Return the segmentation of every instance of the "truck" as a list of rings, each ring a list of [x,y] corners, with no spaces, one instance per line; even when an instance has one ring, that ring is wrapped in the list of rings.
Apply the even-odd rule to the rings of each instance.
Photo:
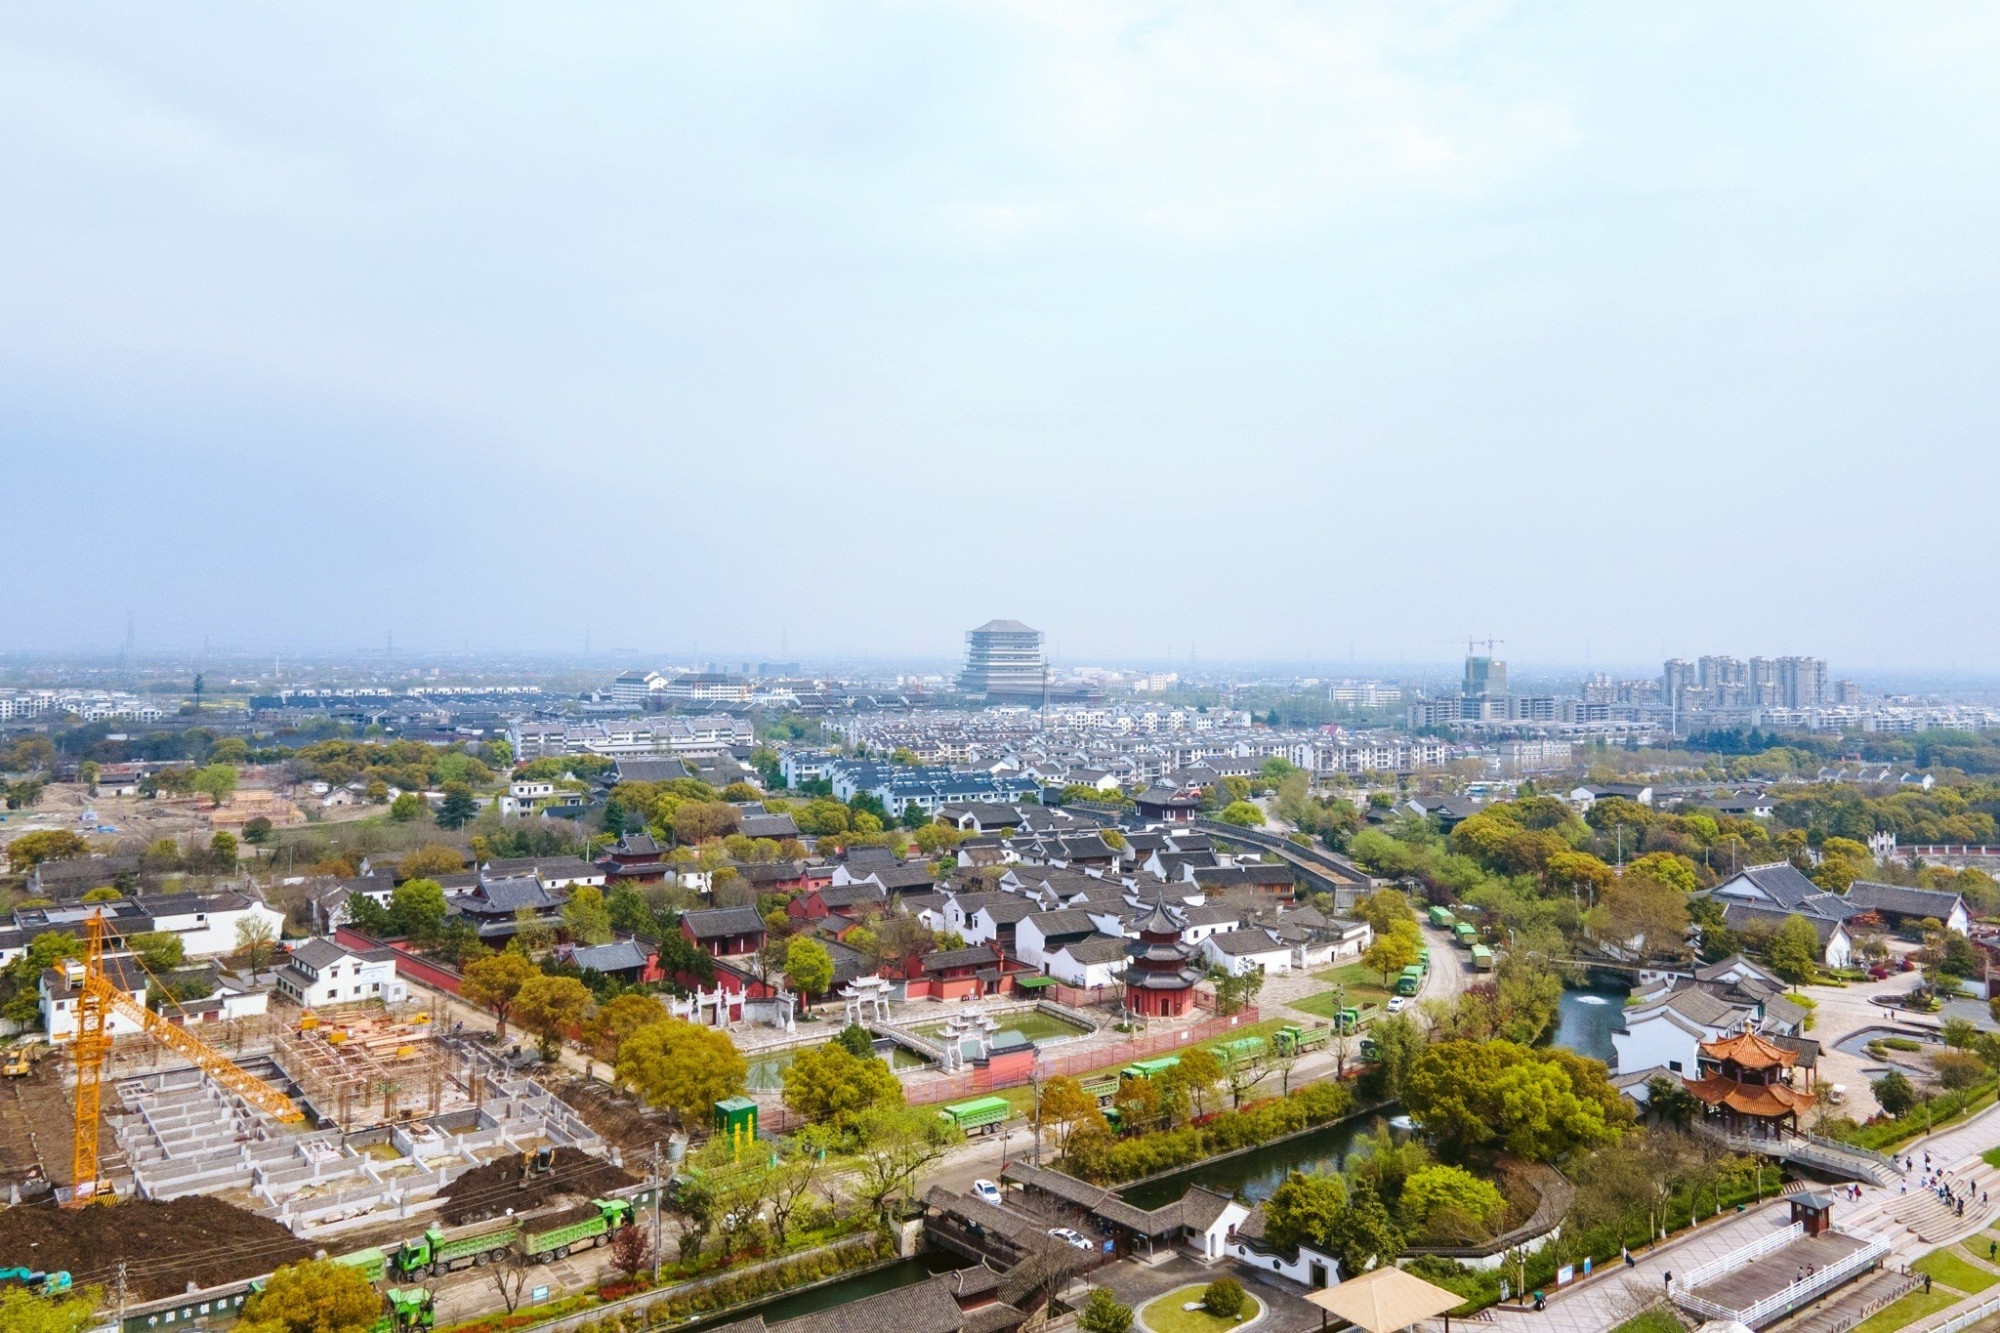
[[[1433,906],[1428,909],[1428,915],[1431,925],[1441,930],[1450,930],[1454,928],[1455,920],[1454,914],[1448,909],[1442,906]]]
[[[1224,1070],[1260,1058],[1265,1052],[1267,1044],[1262,1037],[1251,1036],[1236,1039],[1207,1048]]]
[[[1156,1077],[1177,1066],[1179,1062],[1179,1056],[1169,1056],[1138,1062],[1121,1069],[1119,1077],[1123,1079],[1148,1079]]]
[[[1459,945],[1469,948],[1478,943],[1479,939],[1477,929],[1468,922],[1459,922],[1454,928],[1454,934]]]
[[[0,1284],[21,1284],[40,1295],[53,1296],[70,1291],[73,1285],[72,1276],[68,1271],[42,1271],[16,1266],[12,1267],[0,1267]]]
[[[1483,944],[1475,944],[1471,950],[1471,962],[1475,971],[1484,972],[1493,970],[1494,964],[1494,957],[1491,949]]]
[[[567,1257],[574,1250],[593,1248],[606,1243],[612,1233],[631,1222],[632,1208],[631,1201],[598,1199],[577,1207],[522,1220],[517,1244],[524,1256],[537,1263],[546,1263]]]
[[[1418,964],[1413,964],[1403,969],[1395,984],[1395,993],[1400,996],[1415,996],[1421,987],[1425,970]]]
[[[1312,1050],[1323,1049],[1328,1043],[1330,1032],[1325,1028],[1305,1030],[1296,1024],[1287,1024],[1276,1033],[1273,1039],[1275,1048],[1280,1055],[1296,1056]]]
[[[415,1330],[432,1329],[435,1325],[435,1305],[432,1292],[420,1287],[390,1288],[385,1294],[385,1310],[372,1327],[371,1333],[411,1333]]]
[[[517,1218],[503,1217],[452,1228],[429,1227],[417,1237],[396,1247],[390,1258],[398,1273],[407,1276],[422,1274],[436,1275],[505,1258],[519,1236],[521,1222]]]
[[[1004,1097],[990,1096],[944,1106],[937,1114],[950,1122],[967,1135],[976,1132],[994,1132],[1012,1115],[1012,1106]]]
[[[332,1257],[332,1262],[361,1271],[371,1285],[379,1282],[386,1276],[388,1259],[385,1252],[377,1248],[368,1248]]]

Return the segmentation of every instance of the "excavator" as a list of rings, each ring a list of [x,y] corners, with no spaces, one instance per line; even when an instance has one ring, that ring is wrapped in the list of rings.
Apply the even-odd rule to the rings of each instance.
[[[162,1017],[134,999],[106,976],[104,965],[106,922],[101,909],[87,919],[74,1051],[77,1072],[73,1156],[75,1188],[68,1207],[116,1197],[109,1182],[100,1177],[98,1150],[102,1069],[112,1043],[106,1026],[113,1014],[123,1018],[196,1065],[213,1080],[280,1122],[302,1121],[305,1115],[281,1090],[248,1073],[189,1030]]]

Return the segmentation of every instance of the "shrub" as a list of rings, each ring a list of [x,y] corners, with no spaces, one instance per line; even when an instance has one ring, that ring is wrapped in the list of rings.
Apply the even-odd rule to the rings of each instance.
[[[1101,1184],[1116,1183],[1187,1165],[1213,1155],[1266,1142],[1304,1129],[1338,1120],[1352,1110],[1353,1092],[1341,1083],[1320,1081],[1283,1096],[1246,1104],[1241,1110],[1220,1112],[1200,1124],[1113,1139],[1101,1134],[1075,1136],[1069,1144],[1069,1165],[1080,1177]]]
[[[1119,1302],[1109,1288],[1098,1287],[1093,1289],[1077,1320],[1077,1325],[1087,1333],[1128,1333],[1133,1323],[1132,1308]]]
[[[1937,1074],[1939,1082],[1945,1089],[1960,1090],[1973,1086],[1986,1076],[1985,1062],[1977,1056],[1962,1052],[1948,1051],[1932,1056],[1932,1064]]]
[[[1204,1291],[1202,1300],[1205,1311],[1222,1318],[1235,1319],[1241,1315],[1246,1305],[1246,1297],[1243,1287],[1234,1278],[1224,1277],[1211,1282]]]

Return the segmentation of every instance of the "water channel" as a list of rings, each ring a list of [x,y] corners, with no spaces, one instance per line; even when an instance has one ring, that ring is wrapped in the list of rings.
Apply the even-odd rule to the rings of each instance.
[[[1621,987],[1583,986],[1565,989],[1560,999],[1556,1030],[1551,1043],[1610,1065],[1616,1054],[1612,1035],[1622,1024],[1622,1010],[1629,991]]]
[[[936,1274],[969,1266],[969,1261],[956,1254],[940,1249],[812,1289],[778,1296],[756,1305],[744,1307],[681,1327],[676,1333],[699,1333],[760,1314],[768,1324],[815,1313],[870,1296],[910,1286]]]

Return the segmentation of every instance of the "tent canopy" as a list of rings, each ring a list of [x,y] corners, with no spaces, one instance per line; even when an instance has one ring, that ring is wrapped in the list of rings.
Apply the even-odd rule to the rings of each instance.
[[[1389,1333],[1442,1314],[1462,1304],[1465,1298],[1391,1266],[1385,1265],[1336,1285],[1308,1293],[1306,1299],[1370,1333]]]

